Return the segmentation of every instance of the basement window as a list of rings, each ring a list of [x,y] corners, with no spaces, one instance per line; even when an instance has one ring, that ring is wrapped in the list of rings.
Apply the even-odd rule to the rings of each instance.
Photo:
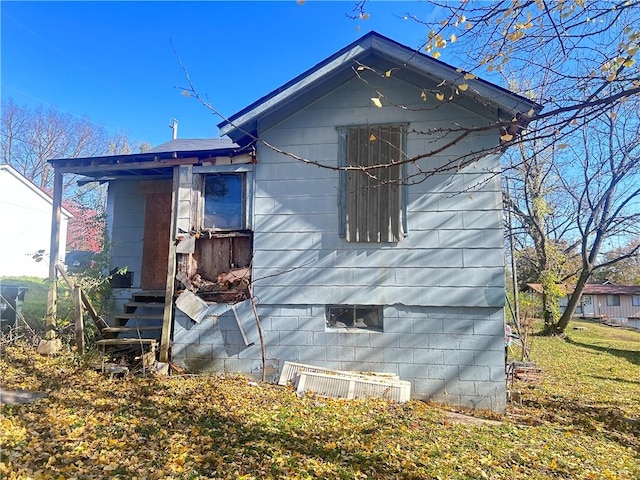
[[[331,305],[327,307],[326,314],[326,324],[328,328],[339,330],[344,329],[348,330],[352,329],[359,330],[373,330],[382,331],[383,323],[382,307],[378,306]]]

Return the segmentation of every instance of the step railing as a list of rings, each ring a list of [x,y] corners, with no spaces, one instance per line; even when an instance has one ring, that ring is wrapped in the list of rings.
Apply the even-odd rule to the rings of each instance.
[[[75,335],[79,354],[85,351],[84,321],[83,310],[86,309],[97,328],[98,332],[102,332],[102,329],[109,326],[107,322],[98,314],[86,292],[83,291],[80,285],[73,284],[65,269],[64,265],[58,262],[55,266],[57,271],[63,279],[72,293],[72,299],[74,308]]]

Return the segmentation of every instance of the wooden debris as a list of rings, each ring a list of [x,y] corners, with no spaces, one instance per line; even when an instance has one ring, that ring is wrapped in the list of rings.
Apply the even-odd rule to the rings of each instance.
[[[187,371],[186,370],[175,363],[173,362],[169,362],[169,364],[170,370],[174,372],[179,375],[183,375],[187,373]]]

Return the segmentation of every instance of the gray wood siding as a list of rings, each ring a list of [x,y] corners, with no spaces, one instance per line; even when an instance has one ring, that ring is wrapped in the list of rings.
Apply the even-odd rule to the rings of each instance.
[[[254,251],[253,274],[256,294],[262,302],[296,304],[356,304],[389,305],[399,303],[424,306],[501,307],[504,301],[502,218],[498,158],[485,158],[455,173],[437,174],[407,188],[407,236],[399,243],[353,243],[339,237],[339,176],[337,171],[306,165],[259,145],[254,188]],[[339,143],[338,127],[363,124],[407,123],[407,155],[413,156],[434,148],[446,139],[427,138],[410,133],[449,126],[454,122],[481,126],[486,120],[459,104],[439,104],[437,109],[421,110],[439,103],[432,97],[424,104],[420,98],[421,90],[393,78],[383,79],[371,77],[371,83],[382,82],[379,86],[394,103],[410,106],[407,110],[386,106],[377,109],[370,100],[376,91],[353,79],[261,135],[269,142],[304,157],[337,166]],[[477,148],[492,138],[477,136],[465,140],[445,155],[420,160],[420,169],[427,170],[445,163],[462,152]],[[417,173],[417,167],[409,165],[408,175]]]

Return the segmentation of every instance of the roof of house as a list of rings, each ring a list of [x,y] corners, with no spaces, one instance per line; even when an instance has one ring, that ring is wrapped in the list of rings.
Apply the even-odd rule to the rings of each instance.
[[[145,154],[160,154],[177,152],[177,153],[208,152],[214,151],[218,152],[227,150],[231,151],[239,149],[238,145],[228,138],[215,138],[211,139],[175,139],[167,142],[143,152]]]
[[[583,290],[582,295],[640,295],[640,285],[619,285],[607,282],[603,284],[586,284]],[[561,292],[564,294],[569,294],[573,292],[575,288],[575,285],[565,284],[560,286]],[[542,293],[543,289],[541,284],[533,283],[528,283],[527,285],[531,291],[532,290],[538,293]]]
[[[52,206],[53,202],[52,198],[45,192],[25,177],[19,172],[9,164],[0,164],[0,172],[4,171],[14,178],[19,182],[24,185],[36,195],[42,199],[45,202]],[[66,209],[67,208],[62,207],[61,210],[63,215],[68,218],[73,218],[73,214]]]
[[[255,140],[258,120],[263,128],[268,128],[314,100],[354,77],[354,69],[359,63],[375,68],[389,69],[389,65],[401,66],[393,75],[411,83],[419,85],[425,77],[433,79],[439,83],[443,80],[452,85],[468,83],[469,88],[462,94],[468,98],[479,100],[482,105],[490,104],[512,116],[519,112],[538,111],[542,109],[541,105],[494,84],[478,78],[468,81],[464,79],[464,72],[439,60],[396,42],[375,32],[370,32],[322,61],[277,89],[269,93],[219,124],[221,135],[227,135],[240,145]]]
[[[214,138],[210,139],[176,139],[166,142],[147,151],[138,153],[76,158],[66,158],[49,160],[56,170],[65,173],[76,173],[85,175],[91,180],[107,180],[117,176],[122,177],[142,174],[160,176],[171,176],[173,166],[181,164],[194,163],[190,160],[204,161],[209,159],[213,162],[214,158],[234,156],[251,151],[251,145],[241,147],[228,138]]]

